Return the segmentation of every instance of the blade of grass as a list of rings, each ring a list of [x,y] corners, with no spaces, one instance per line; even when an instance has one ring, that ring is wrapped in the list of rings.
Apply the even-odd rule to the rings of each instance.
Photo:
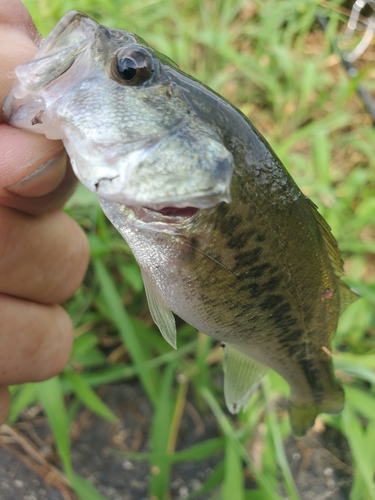
[[[224,473],[224,461],[221,461],[214,469],[204,483],[200,489],[190,494],[187,500],[190,500],[206,493],[211,492],[211,494],[214,489],[218,488],[223,479]],[[231,495],[229,498],[233,498]],[[210,497],[213,498],[215,497]]]
[[[244,500],[244,479],[242,461],[237,449],[233,443],[233,438],[227,438],[225,447],[224,470],[224,480],[222,490],[222,498],[236,498],[236,500]]]
[[[342,370],[344,372],[350,375],[353,375],[372,384],[375,384],[375,373],[374,369],[364,366],[360,365],[360,357],[357,356],[355,360],[355,364],[351,362],[343,361],[339,359],[334,363],[336,369]]]
[[[261,488],[263,489],[264,499],[267,500],[280,500],[280,499],[265,475],[255,467],[255,465],[245,449],[238,439],[233,428],[232,424],[226,415],[225,415],[217,401],[207,388],[202,388],[201,390],[202,396],[206,401],[215,416],[222,431],[225,437],[231,441],[237,453],[245,462],[248,466],[251,472]]]
[[[118,364],[99,371],[99,370],[94,373],[83,373],[82,376],[89,386],[96,386],[128,379],[140,373],[140,366],[130,366]],[[178,360],[196,349],[196,341],[193,341],[178,349],[168,352],[150,360],[146,361],[142,367],[142,370],[150,371],[160,367],[165,364],[168,364]]]
[[[344,386],[345,392],[345,401],[351,405],[358,413],[370,421],[372,421],[375,414],[375,401],[374,394],[357,388],[348,386]]]
[[[57,449],[68,478],[73,488],[78,494],[81,500],[108,500],[107,498],[99,494],[92,484],[83,478],[77,475],[73,472],[70,451],[69,423],[67,413],[64,402],[62,386],[59,377],[55,377],[51,379],[37,384],[38,393],[56,440]]]
[[[168,452],[164,453],[163,459],[173,464],[189,460],[190,461],[201,461],[220,451],[223,451],[225,442],[224,438],[213,438],[192,446],[188,449],[175,452],[172,455]],[[148,453],[132,452],[116,452],[127,458],[129,458],[140,461],[152,461],[157,454],[152,452]]]
[[[183,412],[185,406],[188,387],[188,381],[184,375],[180,374],[179,378],[178,376],[179,386],[177,392],[176,402],[172,418],[171,420],[170,429],[167,446],[167,453],[173,454],[175,449],[180,425]]]
[[[117,417],[113,413],[101,399],[97,395],[90,387],[85,381],[81,375],[71,370],[66,369],[63,375],[64,378],[69,381],[73,390],[84,405],[85,405],[89,408],[95,413],[111,422],[117,421]]]
[[[43,405],[45,414],[46,414],[56,440],[56,445],[66,473],[69,478],[73,472],[70,453],[69,423],[66,408],[64,402],[64,397],[61,383],[59,377],[54,377],[46,381],[38,383],[37,386],[39,397]]]
[[[153,453],[151,463],[150,495],[159,500],[167,500],[169,494],[170,462],[164,458],[168,452],[168,445],[170,440],[172,417],[173,419],[173,407],[175,407],[175,398],[172,398],[172,386],[174,378],[175,368],[175,364],[172,364],[167,367],[158,387],[158,398],[152,425],[151,438],[151,449]]]
[[[357,472],[355,477],[351,499],[375,500],[375,494],[373,481],[374,469],[374,464],[369,461],[368,462],[366,450],[368,449],[369,443],[366,435],[359,420],[356,416],[354,411],[351,409],[350,404],[347,404],[341,415],[341,419],[345,433],[347,437]]]
[[[267,407],[267,415],[268,425],[272,435],[275,453],[277,462],[279,465],[281,470],[284,483],[286,490],[289,494],[289,498],[293,500],[301,500],[292,475],[286,455],[279,426],[272,402],[270,387],[266,377],[262,382],[262,386],[265,396],[266,401],[268,402]]]
[[[37,389],[34,383],[29,383],[23,385],[19,387],[17,391],[12,397],[12,404],[10,413],[7,420],[8,424],[14,423],[18,418],[22,411],[27,407],[31,405],[36,402],[37,398]]]
[[[80,498],[80,500],[109,500],[108,498],[100,494],[96,489],[89,481],[74,473],[69,475],[69,479],[73,488]]]
[[[158,373],[154,370],[145,370],[144,365],[146,361],[142,348],[132,324],[131,320],[122,303],[113,280],[102,261],[94,259],[93,263],[96,276],[100,284],[103,298],[111,314],[111,318],[118,329],[124,343],[129,350],[134,363],[138,370],[138,373],[147,394],[155,406],[159,400],[156,392],[156,382],[158,378]]]

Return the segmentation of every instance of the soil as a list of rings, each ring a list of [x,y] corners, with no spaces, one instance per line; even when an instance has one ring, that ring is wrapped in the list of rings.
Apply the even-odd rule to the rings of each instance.
[[[148,433],[152,415],[152,409],[140,386],[136,383],[106,387],[102,398],[119,418],[119,423],[112,424],[97,417],[87,410],[81,412],[72,430],[72,458],[75,472],[90,480],[103,495],[112,500],[151,500],[148,493],[150,468],[146,461],[135,461],[124,457],[121,451],[148,451]],[[36,416],[24,415],[23,420],[12,427],[4,426],[0,433],[0,500],[76,500],[59,466],[59,462],[53,448],[53,441],[46,419]],[[332,428],[311,430],[305,439],[297,440],[290,436],[285,442],[285,448],[292,472],[302,500],[346,500],[349,496],[352,480],[351,459],[347,442],[343,436]],[[221,454],[215,454],[208,459],[198,462],[182,462],[174,466],[170,486],[171,500],[184,500],[193,490],[198,490],[217,464],[223,459]],[[187,448],[197,443],[220,435],[213,417],[200,415],[189,399],[182,418],[177,449]],[[207,500],[212,497],[212,493],[198,496],[196,500]]]

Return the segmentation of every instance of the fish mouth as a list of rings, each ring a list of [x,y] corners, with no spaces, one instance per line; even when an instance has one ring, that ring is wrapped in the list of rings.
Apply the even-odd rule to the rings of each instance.
[[[158,223],[170,225],[184,225],[192,221],[202,209],[197,207],[191,206],[181,207],[165,206],[161,208],[154,208],[143,206],[138,207],[132,206],[125,207],[130,210],[138,221],[147,224],[153,224]]]
[[[189,205],[182,207],[175,207],[167,203],[161,207],[149,207],[138,205],[126,205],[122,203],[114,202],[104,198],[99,197],[100,204],[104,212],[109,219],[120,232],[122,235],[126,227],[131,227],[136,231],[150,231],[154,233],[162,233],[171,236],[181,236],[195,225],[201,212],[209,212],[213,208],[202,208]]]
[[[165,217],[176,218],[189,218],[193,215],[197,213],[200,209],[196,207],[188,207],[190,206],[182,208],[176,207],[165,207],[158,210],[155,210],[151,208],[145,207],[147,210],[158,213]]]

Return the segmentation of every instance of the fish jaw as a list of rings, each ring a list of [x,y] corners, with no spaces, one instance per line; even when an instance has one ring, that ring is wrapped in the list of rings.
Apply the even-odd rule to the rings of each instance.
[[[72,162],[73,169],[82,183],[102,199],[137,208],[144,207],[158,211],[168,207],[177,209],[191,207],[199,209],[213,207],[222,202],[231,203],[230,189],[232,170],[232,156],[218,141],[205,138],[204,144],[200,138],[187,142],[188,146],[182,151],[175,162],[172,158],[171,149],[177,150],[179,145],[174,143],[176,132],[169,133],[162,137],[151,137],[134,142],[112,143],[110,136],[107,143],[101,137],[93,143],[91,136],[88,141],[84,136],[77,144],[77,131],[67,127],[65,133],[67,137],[63,140]],[[204,155],[198,159],[191,153],[194,147],[204,150]],[[181,167],[175,171],[176,164]],[[70,141],[70,135],[76,139]],[[183,134],[179,130],[177,135]]]
[[[100,204],[104,212],[108,218],[125,239],[128,232],[140,232],[148,234],[152,233],[167,236],[179,236],[186,240],[185,234],[193,226],[196,219],[202,209],[193,206],[181,207],[165,206],[159,209],[153,209],[149,207],[139,206],[128,206],[99,197]]]

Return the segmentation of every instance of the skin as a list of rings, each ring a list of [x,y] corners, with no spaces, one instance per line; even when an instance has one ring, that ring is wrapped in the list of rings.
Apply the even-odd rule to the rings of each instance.
[[[69,298],[80,285],[87,267],[89,255],[88,243],[81,228],[60,209],[73,190],[76,183],[61,142],[48,140],[43,136],[12,128],[0,120],[0,315],[1,319],[0,340],[0,425],[4,422],[9,412],[10,396],[7,386],[15,384],[48,379],[61,371],[69,358],[73,336],[71,320],[62,307],[58,305]],[[25,7],[17,0],[0,0],[0,102],[4,99],[13,85],[13,71],[17,65],[32,58],[37,50],[38,33]],[[28,178],[34,172],[47,162],[57,157],[51,169],[40,169],[38,174]]]

